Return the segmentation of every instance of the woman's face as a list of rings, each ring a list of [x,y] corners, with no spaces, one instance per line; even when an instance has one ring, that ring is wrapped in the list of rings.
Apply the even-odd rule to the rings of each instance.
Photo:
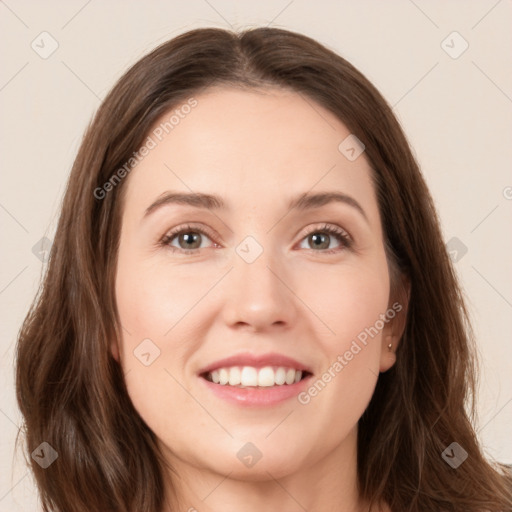
[[[370,400],[380,371],[386,371],[395,361],[388,348],[401,305],[393,302],[378,208],[369,165],[362,149],[339,120],[313,101],[295,93],[276,90],[252,92],[217,87],[173,109],[156,124],[140,154],[146,154],[127,178],[116,280],[117,303],[124,338],[111,349],[125,370],[127,389],[136,409],[157,437],[172,462],[245,479],[278,478],[341,456],[354,460],[357,423]],[[178,200],[180,194],[199,194],[193,201]],[[218,198],[206,201],[199,193]]]

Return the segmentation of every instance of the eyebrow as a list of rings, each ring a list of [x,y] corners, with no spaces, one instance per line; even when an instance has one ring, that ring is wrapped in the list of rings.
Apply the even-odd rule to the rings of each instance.
[[[145,211],[144,218],[148,216],[156,210],[166,205],[177,204],[186,205],[201,209],[218,210],[228,210],[228,206],[221,197],[215,195],[197,192],[191,193],[184,193],[171,191],[167,191],[157,198]],[[301,211],[318,208],[334,202],[342,203],[350,206],[357,210],[364,218],[368,223],[368,218],[362,206],[352,197],[340,192],[320,192],[318,193],[304,193],[294,198],[292,198],[288,205],[289,210],[296,208]]]

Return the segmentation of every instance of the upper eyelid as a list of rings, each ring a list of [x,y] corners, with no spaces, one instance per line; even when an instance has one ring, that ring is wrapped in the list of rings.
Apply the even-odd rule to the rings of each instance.
[[[192,232],[196,231],[209,237],[212,238],[212,236],[221,238],[216,231],[210,229],[203,226],[197,226],[192,223],[188,223],[166,231],[162,238],[163,239],[169,238],[173,238],[180,234],[188,231]]]
[[[215,231],[202,225],[194,225],[194,223],[185,223],[185,224],[167,231],[160,240],[170,239],[169,240],[173,239],[178,235],[185,232],[190,231],[192,232],[197,231],[209,237],[213,243],[212,237],[218,237],[222,239],[222,237]],[[323,221],[325,222],[320,222],[305,231],[300,239],[301,240],[308,235],[317,231],[321,232],[326,229],[330,229],[343,232],[343,233],[352,243],[354,240],[353,236],[344,228],[336,224]],[[195,251],[199,249],[191,249]]]

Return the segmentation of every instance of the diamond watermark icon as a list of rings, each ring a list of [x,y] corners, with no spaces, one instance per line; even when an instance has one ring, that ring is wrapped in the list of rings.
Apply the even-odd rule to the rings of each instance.
[[[52,246],[52,241],[46,237],[42,237],[32,248],[32,252],[37,258],[43,262],[47,262],[49,258],[51,246]]]
[[[456,442],[452,442],[441,454],[442,458],[454,469],[458,468],[468,457],[468,453]]]
[[[447,250],[452,262],[456,263],[462,259],[468,251],[468,247],[457,237],[452,237],[446,244]]]
[[[149,366],[159,357],[161,352],[159,348],[150,338],[145,339],[135,348],[133,352],[136,358],[145,366]]]
[[[238,458],[246,467],[251,468],[262,458],[262,453],[252,442],[248,442],[238,451],[237,456]]]
[[[42,31],[31,43],[31,48],[43,59],[47,59],[58,49],[59,45],[56,39],[47,31]]]
[[[31,454],[31,458],[35,461],[44,469],[48,468],[58,457],[58,454],[50,444],[46,442],[42,442]]]
[[[361,140],[356,136],[354,134],[350,134],[339,144],[338,149],[350,162],[355,161],[365,150],[365,146]]]
[[[459,32],[453,30],[441,43],[441,48],[453,59],[457,59],[469,48],[469,44],[462,36]]]
[[[263,251],[263,247],[257,242],[255,238],[251,236],[247,236],[236,248],[236,252],[242,259],[248,263],[252,263],[261,255]]]

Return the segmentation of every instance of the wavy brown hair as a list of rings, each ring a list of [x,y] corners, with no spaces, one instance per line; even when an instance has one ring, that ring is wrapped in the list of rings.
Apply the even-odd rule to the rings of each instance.
[[[471,511],[503,511],[512,509],[511,481],[504,468],[485,459],[474,430],[475,369],[473,339],[459,286],[445,247],[433,203],[405,136],[389,105],[372,84],[344,58],[304,35],[274,28],[260,28],[239,32],[208,28],[189,31],[159,46],[129,69],[106,97],[87,130],[70,174],[48,266],[37,296],[20,330],[17,348],[16,387],[28,455],[45,440],[58,452],[58,459],[45,470],[29,457],[45,511],[68,512],[161,512],[164,506],[164,480],[167,469],[154,435],[132,406],[125,386],[123,372],[110,353],[111,341],[121,337],[114,285],[125,179],[99,198],[98,192],[141,146],[156,120],[178,104],[214,85],[244,88],[285,88],[299,93],[308,101],[316,102],[337,116],[366,146],[365,154],[372,168],[389,262],[409,280],[411,286],[406,324],[393,368],[379,377],[373,398],[358,424],[358,480],[361,496],[375,503],[385,501],[394,512]],[[440,453],[454,441],[464,448],[469,458],[455,470],[443,460]]]

